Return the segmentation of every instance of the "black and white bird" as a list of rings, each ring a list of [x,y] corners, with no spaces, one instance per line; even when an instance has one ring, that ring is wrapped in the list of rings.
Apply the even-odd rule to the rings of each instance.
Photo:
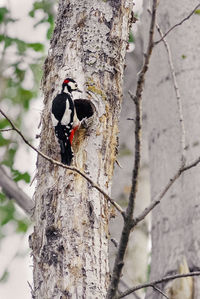
[[[60,145],[61,151],[61,161],[63,164],[70,165],[73,157],[73,153],[71,147],[75,131],[77,130],[80,125],[79,119],[77,118],[75,106],[72,96],[72,92],[82,92],[78,88],[76,81],[70,78],[67,78],[63,81],[61,93],[57,95],[54,99],[52,103],[52,120],[55,131],[56,136]]]

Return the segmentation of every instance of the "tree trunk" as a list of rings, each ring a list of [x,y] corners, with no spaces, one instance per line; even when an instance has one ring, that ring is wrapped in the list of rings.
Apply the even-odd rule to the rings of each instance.
[[[200,269],[200,242],[199,227],[200,223],[199,184],[200,177],[199,172],[199,167],[197,166],[181,176],[167,193],[161,204],[152,212],[152,253],[150,281],[160,278],[168,274],[183,273]],[[149,142],[150,156],[151,191],[153,199],[161,191],[181,166],[182,145],[181,140],[184,135],[182,133],[180,117],[166,50],[162,42],[155,47],[146,83],[145,98],[148,115]],[[186,133],[186,162],[190,162],[199,156],[199,135],[200,125],[199,95],[200,91],[199,78],[199,71],[200,63],[198,53],[200,49],[199,40],[199,15],[194,15],[186,22],[171,32],[166,38],[171,49],[177,80],[183,106],[183,117]],[[189,14],[195,6],[196,1],[161,1],[158,10],[158,22],[163,32],[165,32]],[[193,288],[193,279],[190,278],[159,286],[167,292],[169,298],[176,298],[195,299],[200,298],[199,287],[199,278],[195,278]],[[162,295],[149,288],[146,298],[162,298]],[[145,16],[149,19],[149,15]],[[161,38],[157,35],[157,39]]]
[[[59,3],[57,21],[48,56],[45,63],[43,83],[44,99],[44,109],[42,117],[42,125],[40,150],[55,159],[60,160],[60,150],[53,129],[50,115],[52,99],[60,92],[63,80],[67,77],[74,78],[82,91],[81,98],[90,100],[94,108],[94,115],[87,130],[83,128],[77,131],[73,145],[74,157],[74,165],[89,175],[94,182],[100,185],[103,190],[110,193],[113,165],[115,161],[117,145],[118,121],[122,97],[122,80],[127,42],[132,13],[132,1],[88,1],[61,1]],[[35,195],[35,221],[34,232],[30,239],[34,262],[34,298],[105,298],[107,288],[109,281],[108,256],[108,223],[109,213],[107,200],[82,177],[76,173],[51,164],[39,156],[37,166],[38,167],[37,184]]]

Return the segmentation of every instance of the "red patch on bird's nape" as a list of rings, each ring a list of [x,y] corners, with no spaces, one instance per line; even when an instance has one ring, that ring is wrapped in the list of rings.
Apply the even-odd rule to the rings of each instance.
[[[63,82],[63,84],[66,84],[70,82],[68,79],[65,79]]]

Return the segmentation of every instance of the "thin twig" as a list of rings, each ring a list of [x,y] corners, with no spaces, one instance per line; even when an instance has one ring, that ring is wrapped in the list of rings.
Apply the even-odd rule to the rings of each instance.
[[[127,120],[130,120],[135,122],[135,119],[133,118],[127,118]]]
[[[193,15],[198,8],[199,6],[200,8],[200,2],[190,13],[188,16],[183,19],[178,23],[173,26],[163,35],[161,39],[160,39],[154,43],[156,45],[162,41],[173,29],[181,25]]]
[[[14,130],[10,128],[8,129],[0,129],[0,132],[3,132],[12,131]]]
[[[184,123],[183,112],[182,102],[180,92],[178,87],[178,83],[176,77],[175,71],[172,58],[171,51],[169,45],[164,37],[164,36],[158,24],[156,24],[156,27],[161,37],[167,52],[168,58],[172,79],[173,84],[177,101],[178,110],[179,116],[180,125],[181,129],[181,167],[184,167],[186,160],[185,152],[186,146],[186,136]],[[148,11],[151,15],[151,11],[149,8]]]
[[[122,169],[123,168],[118,160],[116,159],[115,161],[118,166],[118,167]]]
[[[137,90],[140,88],[137,88],[136,94],[135,98],[131,92],[129,91],[130,98],[134,101],[136,110],[135,131],[135,158],[133,171],[132,178],[132,182],[131,191],[129,197],[129,201],[126,213],[128,218],[132,219],[133,216],[134,202],[136,196],[138,180],[140,164],[141,156],[141,140],[142,120],[142,110],[141,106],[142,102],[142,90]]]
[[[185,147],[185,129],[183,120],[183,116],[182,105],[179,91],[175,73],[172,60],[170,49],[164,37],[168,34],[163,35],[162,32],[157,24],[156,25],[157,29],[162,37],[160,41],[162,40],[164,43],[168,53],[168,57],[172,75],[174,86],[175,91],[178,105],[180,121],[181,125],[182,137],[181,135],[182,155],[182,163],[180,168],[175,174],[172,179],[169,180],[169,181],[163,190],[151,203],[139,216],[134,219],[133,218],[132,227],[136,226],[140,221],[141,221],[159,204],[161,200],[169,189],[173,184],[180,176],[183,172],[191,168],[196,166],[200,161],[200,157],[198,158],[193,162],[187,166],[185,166],[185,153],[184,155]],[[191,14],[186,18],[180,22],[182,24],[184,20],[185,20],[191,16],[194,12],[200,5],[199,3],[198,7],[197,5]],[[148,11],[151,13],[150,9]]]
[[[122,231],[117,254],[115,260],[110,284],[107,295],[107,299],[111,299],[115,297],[117,291],[122,270],[124,263],[124,257],[128,242],[131,229],[132,220],[134,208],[134,204],[137,191],[138,178],[139,174],[141,153],[141,140],[142,118],[142,113],[141,109],[142,101],[142,96],[144,85],[145,79],[145,75],[148,69],[151,55],[154,44],[153,39],[155,27],[157,0],[153,0],[152,9],[152,15],[149,33],[149,37],[147,51],[145,55],[144,62],[138,78],[135,97],[129,93],[135,104],[136,111],[135,124],[135,148],[134,165],[132,179],[132,185],[129,200],[128,206],[126,210],[126,215],[124,219],[124,225]]]
[[[186,147],[186,135],[184,123],[183,112],[182,102],[180,92],[178,87],[178,83],[176,77],[175,71],[172,59],[171,51],[169,45],[164,37],[164,36],[158,24],[156,24],[156,27],[161,37],[167,52],[168,56],[168,60],[171,72],[172,80],[176,96],[178,109],[179,117],[181,132],[181,152],[182,150],[181,157],[181,165],[182,167],[185,165],[186,159],[185,151]]]
[[[154,285],[152,285],[152,288],[161,294],[166,298],[169,299],[169,297],[157,287]]]
[[[139,216],[134,218],[132,223],[132,227],[136,226],[139,222],[143,220],[155,207],[156,206],[160,203],[161,200],[172,185],[180,175],[180,169],[174,176],[173,178],[169,180],[169,181],[161,193],[150,203],[148,207],[144,209],[144,210]]]
[[[184,167],[180,170],[181,172],[182,173],[196,166],[200,163],[200,157],[199,157],[192,162]]]
[[[32,298],[35,298],[35,294],[34,290],[32,286],[29,282],[28,280],[27,282],[29,287],[31,291]]]
[[[121,278],[120,283],[121,285],[127,289],[128,288],[129,289],[130,288],[126,282],[122,279]],[[132,295],[133,295],[135,299],[140,299],[140,298],[136,293],[132,293]],[[118,294],[121,295],[123,292],[122,291]]]
[[[160,202],[164,196],[177,179],[179,178],[182,173],[196,166],[200,163],[200,157],[198,157],[198,158],[189,164],[178,170],[175,174],[169,181],[161,193],[156,196],[156,197],[150,204],[147,208],[145,208],[143,212],[132,221],[132,228],[134,227],[146,217]]]
[[[153,281],[149,283],[147,283],[141,284],[130,289],[124,292],[119,296],[115,299],[125,298],[124,297],[140,289],[146,288],[148,287],[152,287],[156,285],[161,283],[165,283],[171,280],[172,280],[185,277],[200,276],[200,271],[194,271],[196,272],[192,272],[183,274],[178,274],[167,276],[161,279]]]
[[[111,238],[111,242],[113,243],[116,248],[118,248],[118,242],[115,238]]]
[[[74,166],[68,166],[51,158],[43,153],[39,150],[37,149],[30,143],[28,141],[23,135],[21,132],[1,109],[0,110],[1,114],[8,120],[12,127],[21,137],[25,143],[41,156],[53,164],[69,170],[73,171],[77,173],[83,177],[90,183],[92,187],[99,191],[121,214],[124,218],[124,212],[120,205],[115,202],[99,185],[92,181],[92,179],[84,173]]]

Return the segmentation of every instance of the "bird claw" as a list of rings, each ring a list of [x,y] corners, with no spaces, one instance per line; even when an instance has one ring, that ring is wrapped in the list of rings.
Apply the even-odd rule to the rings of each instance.
[[[86,117],[84,118],[80,121],[80,127],[85,127],[86,123],[85,125],[86,121],[87,118]]]
[[[88,118],[86,117],[82,119],[80,123],[81,127],[85,128],[86,129],[90,126],[92,122],[91,118]]]

